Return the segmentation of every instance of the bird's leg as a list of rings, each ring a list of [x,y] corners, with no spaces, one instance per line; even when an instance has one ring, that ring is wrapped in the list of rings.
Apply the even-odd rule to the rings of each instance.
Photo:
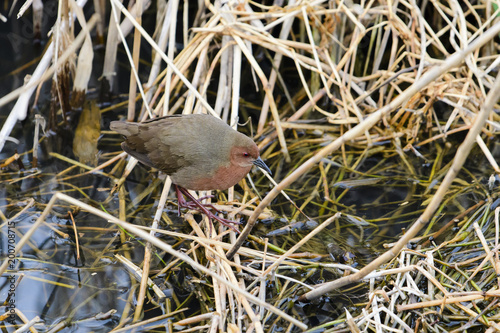
[[[205,199],[214,197],[213,195],[207,196],[202,197],[198,199],[194,198],[186,189],[180,186],[174,185],[175,187],[179,205],[178,206],[178,213],[180,216],[180,208],[186,208],[195,210],[201,207],[198,205],[202,205],[205,209],[206,208],[214,209],[213,210],[218,213],[222,213],[211,204],[204,204],[200,202]],[[185,200],[183,194],[187,196],[191,201]],[[239,224],[236,222],[231,221],[230,223],[234,223]]]
[[[181,207],[185,207],[187,203],[187,202],[182,194],[182,193],[177,185],[174,184],[174,186],[176,193],[178,201],[178,216],[182,215],[181,214]]]
[[[214,219],[227,226],[239,233],[239,231],[232,225],[241,223],[234,221],[230,220],[220,217],[209,211],[208,207],[212,209],[216,212],[221,213],[213,205],[209,204],[203,204],[198,200],[191,195],[188,190],[180,186],[174,185],[178,199],[178,211],[180,216],[180,208],[182,207],[190,209],[200,210],[204,214],[211,219]],[[190,200],[189,202],[184,199],[183,194]]]

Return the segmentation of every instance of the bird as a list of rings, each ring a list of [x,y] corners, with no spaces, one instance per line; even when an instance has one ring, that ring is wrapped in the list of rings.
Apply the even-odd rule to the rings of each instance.
[[[238,224],[237,222],[225,219],[210,212],[209,208],[219,212],[216,208],[209,204],[203,204],[193,197],[187,190],[224,190],[236,184],[245,177],[254,165],[270,174],[271,172],[260,156],[258,147],[252,139],[242,133],[238,132],[221,120],[208,114],[187,114],[183,115],[172,115],[155,118],[139,123],[119,121],[111,121],[110,129],[124,136],[125,141],[120,145],[124,151],[144,164],[162,171],[170,176],[175,189],[178,201],[178,211],[180,216],[180,208],[198,209],[210,218],[230,227],[237,231],[231,224]],[[187,197],[191,202],[184,199],[183,194]]]

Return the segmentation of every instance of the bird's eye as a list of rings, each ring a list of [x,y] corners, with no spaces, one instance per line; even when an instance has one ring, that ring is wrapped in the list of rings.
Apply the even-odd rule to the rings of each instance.
[[[250,156],[249,153],[245,152],[243,154],[244,157],[249,157]]]

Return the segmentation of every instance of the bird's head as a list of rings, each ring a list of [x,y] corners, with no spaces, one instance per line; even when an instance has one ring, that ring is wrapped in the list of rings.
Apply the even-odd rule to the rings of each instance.
[[[247,136],[248,141],[243,144],[236,145],[232,147],[231,152],[231,163],[240,167],[246,168],[251,167],[253,164],[262,169],[270,174],[272,174],[270,170],[264,162],[260,157],[259,150],[256,144],[250,139]]]

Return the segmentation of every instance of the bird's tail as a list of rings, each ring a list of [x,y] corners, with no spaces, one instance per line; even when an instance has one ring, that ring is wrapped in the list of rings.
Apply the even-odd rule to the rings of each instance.
[[[138,133],[139,127],[137,123],[126,122],[122,121],[112,121],[110,124],[110,129],[114,131],[127,137]]]

